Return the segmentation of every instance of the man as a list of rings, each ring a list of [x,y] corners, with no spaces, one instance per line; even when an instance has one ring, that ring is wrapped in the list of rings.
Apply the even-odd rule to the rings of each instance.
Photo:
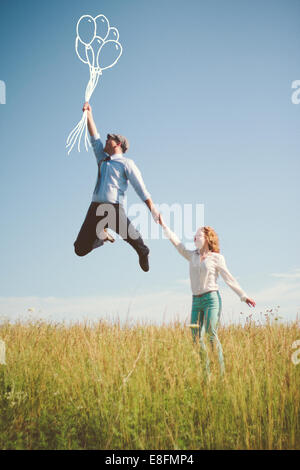
[[[127,217],[121,201],[128,186],[129,180],[139,197],[144,201],[151,212],[156,224],[160,219],[160,215],[155,207],[142,179],[141,173],[133,161],[124,156],[129,147],[128,140],[123,136],[109,133],[104,148],[93,118],[91,107],[87,101],[83,107],[83,111],[87,111],[87,122],[93,148],[98,166],[98,175],[93,197],[83,224],[74,245],[76,255],[84,256],[107,241],[114,242],[114,238],[107,232],[106,228],[111,228],[135,249],[139,257],[139,264],[145,272],[149,271],[148,255],[150,250],[144,243],[141,236]]]

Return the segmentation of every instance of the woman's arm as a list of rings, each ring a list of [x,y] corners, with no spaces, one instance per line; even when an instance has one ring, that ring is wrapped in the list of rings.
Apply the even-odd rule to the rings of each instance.
[[[226,265],[225,259],[223,255],[221,255],[217,258],[219,258],[217,268],[222,277],[228,286],[232,288],[233,291],[237,293],[237,294],[240,298],[241,301],[245,301],[249,306],[251,306],[255,307],[255,303],[252,299],[248,298],[247,294],[243,291],[241,287],[237,281],[232,275],[229,271]]]
[[[164,221],[161,214],[159,216],[159,222],[162,226],[164,230],[164,232],[166,236],[172,243],[178,251],[183,257],[189,261],[190,261],[191,257],[192,257],[193,251],[189,250],[187,250],[183,244],[174,232],[171,231]]]

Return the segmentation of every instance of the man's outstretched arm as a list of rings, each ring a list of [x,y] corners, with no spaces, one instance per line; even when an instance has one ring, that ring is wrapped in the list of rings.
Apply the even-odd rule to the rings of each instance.
[[[83,106],[83,112],[86,111],[87,111],[87,123],[89,132],[91,137],[94,137],[99,134],[98,133],[97,128],[95,122],[93,118],[92,109],[89,103],[87,102],[85,102]]]
[[[127,158],[126,172],[129,180],[138,195],[145,203],[149,209],[156,223],[158,223],[160,215],[153,202],[149,193],[146,188],[140,171],[133,161]]]
[[[102,159],[106,157],[104,150],[103,144],[101,140],[95,123],[93,117],[92,113],[92,109],[88,102],[85,102],[83,108],[83,112],[87,110],[87,124],[89,132],[91,137],[91,141],[94,153],[96,157],[97,162],[101,161]]]
[[[156,223],[160,222],[160,214],[156,207],[155,206],[151,198],[148,198],[148,199],[144,201],[147,206],[149,209]]]

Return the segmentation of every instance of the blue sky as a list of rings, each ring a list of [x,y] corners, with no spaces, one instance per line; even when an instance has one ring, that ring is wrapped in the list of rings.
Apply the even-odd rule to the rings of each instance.
[[[85,258],[75,257],[73,245],[90,203],[97,173],[93,151],[74,151],[68,156],[65,147],[66,137],[80,118],[89,69],[77,59],[74,48],[76,22],[82,16],[104,14],[119,31],[124,53],[116,66],[104,72],[90,101],[101,136],[112,131],[127,136],[131,145],[129,155],[141,170],[147,187],[156,203],[205,204],[205,225],[212,225],[220,235],[221,247],[229,268],[249,295],[257,301],[256,315],[268,307],[279,305],[283,317],[293,319],[300,310],[299,213],[299,137],[300,105],[292,104],[292,81],[300,79],[300,1],[253,1],[145,0],[73,1],[0,0],[0,79],[6,83],[6,105],[0,105],[1,202],[1,263],[0,314],[13,318],[17,315],[24,316],[32,306],[43,315],[69,319],[87,315],[98,318],[107,314],[124,315],[128,310],[133,318],[162,319],[163,313],[188,318],[191,304],[187,263],[167,240],[146,240],[151,252],[149,273],[141,272],[135,252],[121,240],[93,252]],[[238,318],[240,310],[248,312],[248,308],[221,282],[224,313]],[[131,187],[126,201],[128,205],[141,202]]]

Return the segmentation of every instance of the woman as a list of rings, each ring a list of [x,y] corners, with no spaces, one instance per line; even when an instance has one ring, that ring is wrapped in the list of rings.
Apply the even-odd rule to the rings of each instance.
[[[218,235],[212,228],[208,226],[199,228],[194,238],[196,250],[187,250],[177,237],[164,222],[162,216],[160,216],[160,221],[165,233],[181,255],[189,261],[190,267],[190,279],[193,296],[191,319],[192,336],[195,342],[198,330],[202,349],[206,352],[206,368],[209,373],[209,360],[204,341],[205,332],[209,334],[211,345],[215,342],[217,346],[219,361],[222,375],[225,371],[222,347],[217,334],[217,329],[222,307],[221,299],[217,282],[218,275],[220,274],[228,285],[235,291],[242,301],[244,301],[250,306],[255,307],[255,301],[250,299],[242,289],[237,281],[231,274],[227,268],[224,256],[220,254]]]

